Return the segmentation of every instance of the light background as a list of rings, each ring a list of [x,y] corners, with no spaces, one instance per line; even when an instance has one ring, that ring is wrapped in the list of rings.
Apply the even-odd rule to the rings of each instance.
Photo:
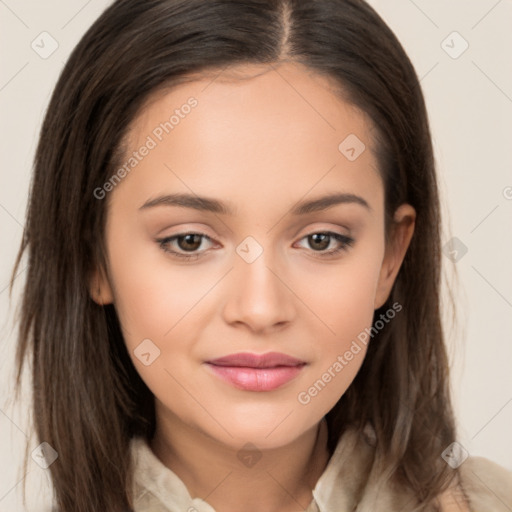
[[[446,283],[444,295],[451,286],[457,301],[459,321],[454,328],[447,312],[445,323],[452,363],[452,385],[459,426],[459,442],[473,455],[485,456],[512,470],[512,374],[510,370],[512,359],[512,63],[512,0],[370,0],[371,4],[396,33],[417,70],[427,102],[435,147],[444,216],[443,245],[455,236],[468,250],[456,263],[448,257],[443,258]],[[34,151],[42,119],[56,80],[70,52],[87,29],[110,2],[106,0],[17,0],[0,0],[0,152],[0,247],[0,348],[0,512],[24,511],[21,500],[23,480],[28,484],[28,510],[42,510],[49,505],[48,474],[29,458],[28,474],[22,474],[20,464],[27,441],[31,450],[38,446],[27,425],[27,395],[21,404],[12,404],[15,335],[13,318],[24,275],[20,273],[11,303],[7,289],[10,273],[21,237]],[[58,42],[58,49],[45,60],[30,47],[45,30]],[[470,45],[457,59],[450,56],[462,49],[463,42],[453,31],[458,32]],[[451,277],[455,267],[459,275],[459,286]]]

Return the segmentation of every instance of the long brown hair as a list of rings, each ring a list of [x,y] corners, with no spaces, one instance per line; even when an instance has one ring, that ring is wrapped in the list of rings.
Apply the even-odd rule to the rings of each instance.
[[[133,506],[129,442],[134,435],[153,436],[155,425],[153,396],[139,376],[126,351],[114,305],[98,306],[89,295],[89,278],[95,265],[105,268],[104,232],[107,202],[96,199],[94,191],[113,175],[121,161],[123,136],[150,94],[179,82],[194,73],[219,71],[240,63],[272,64],[292,60],[333,79],[349,102],[369,116],[375,129],[376,153],[384,185],[387,241],[395,209],[402,203],[412,204],[417,214],[415,232],[388,301],[375,313],[374,322],[396,301],[404,310],[377,332],[355,381],[327,415],[331,452],[348,424],[360,429],[370,423],[377,436],[377,454],[385,472],[399,486],[410,488],[425,505],[447,486],[455,474],[439,456],[454,439],[454,423],[448,388],[448,367],[440,314],[440,277],[441,271],[440,210],[429,122],[418,77],[399,41],[377,13],[362,0],[117,0],[99,17],[74,49],[56,85],[43,124],[37,148],[25,229],[13,276],[24,253],[28,253],[27,277],[22,297],[17,354],[17,391],[26,359],[31,353],[35,428],[39,440],[48,442],[60,456],[50,467],[58,510],[65,512],[125,511]]]

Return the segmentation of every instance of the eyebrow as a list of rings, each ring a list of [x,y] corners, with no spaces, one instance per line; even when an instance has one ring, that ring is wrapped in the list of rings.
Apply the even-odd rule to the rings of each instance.
[[[217,199],[189,194],[178,193],[176,194],[166,194],[147,201],[138,209],[142,210],[158,206],[173,206],[226,215],[236,215],[236,210],[231,204],[223,202]],[[302,201],[296,204],[291,210],[291,214],[297,216],[325,210],[339,204],[358,204],[370,211],[373,210],[365,199],[357,195],[350,193],[334,193],[306,201]]]

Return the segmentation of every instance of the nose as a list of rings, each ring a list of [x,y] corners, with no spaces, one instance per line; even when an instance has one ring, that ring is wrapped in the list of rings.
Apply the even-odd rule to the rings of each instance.
[[[227,297],[223,311],[225,321],[232,325],[244,326],[251,331],[261,333],[270,332],[283,327],[293,321],[296,314],[294,295],[287,282],[286,273],[283,269],[283,265],[278,263],[270,250],[264,250],[254,261],[249,262],[236,255],[233,271],[231,272]]]

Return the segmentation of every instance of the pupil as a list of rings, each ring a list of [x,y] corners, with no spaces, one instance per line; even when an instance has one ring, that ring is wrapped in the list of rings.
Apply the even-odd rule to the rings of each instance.
[[[313,248],[319,241],[320,243],[320,247],[316,247],[320,249],[325,249],[329,244],[329,235],[321,233],[316,233],[318,234],[310,235],[310,237],[313,241]],[[320,240],[317,239],[320,237]],[[324,243],[321,242],[323,241]]]
[[[201,239],[200,235],[196,234],[189,234],[179,238],[181,238],[181,240],[185,240],[185,247],[181,247],[182,249],[187,250],[192,250],[197,249],[200,245]],[[191,242],[191,239],[195,239],[195,244],[192,240]],[[192,245],[192,247],[189,246]],[[181,245],[183,244],[178,244]]]

